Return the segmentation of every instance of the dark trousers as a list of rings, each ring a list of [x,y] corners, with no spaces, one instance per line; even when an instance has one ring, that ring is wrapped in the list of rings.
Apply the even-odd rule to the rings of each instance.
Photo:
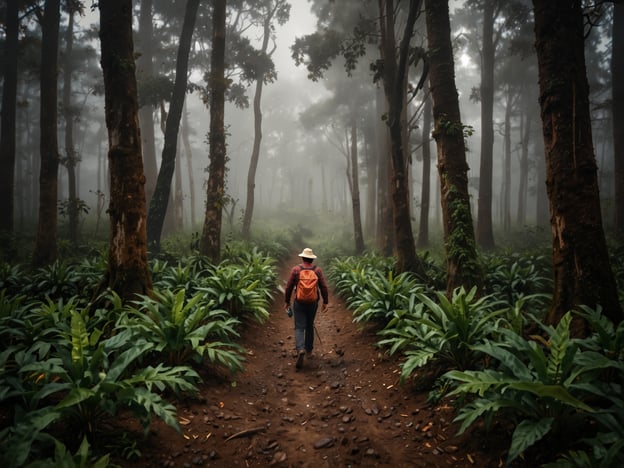
[[[295,300],[293,309],[294,313],[295,341],[296,349],[301,350],[312,351],[314,342],[314,322],[318,306],[318,302],[310,303],[301,303]]]

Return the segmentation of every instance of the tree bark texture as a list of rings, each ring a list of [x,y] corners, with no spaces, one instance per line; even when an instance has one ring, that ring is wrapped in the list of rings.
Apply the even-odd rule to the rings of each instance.
[[[213,29],[210,78],[209,86],[211,91],[210,95],[209,168],[209,175],[207,189],[206,211],[200,247],[200,253],[206,256],[215,263],[220,260],[222,217],[223,206],[225,202],[225,181],[226,153],[224,119],[225,91],[228,85],[224,75],[225,65],[226,13],[226,0],[213,0]]]
[[[176,156],[178,145],[178,136],[186,92],[189,56],[199,0],[187,0],[185,15],[179,42],[176,65],[176,73],[173,92],[171,98],[170,106],[166,121],[165,134],[161,163],[154,192],[150,202],[147,223],[147,231],[148,245],[151,251],[160,252],[161,235],[171,193],[171,187],[176,164]]]
[[[18,31],[19,27],[18,0],[7,0],[6,7],[6,34],[2,67],[3,71],[1,120],[0,133],[0,234],[11,236],[14,230],[15,176],[16,128],[17,84],[18,48]]]
[[[137,91],[132,32],[132,0],[109,0],[99,3],[100,23],[101,63],[103,71],[105,94],[105,113],[109,145],[108,156],[110,176],[110,202],[109,206],[110,232],[108,268],[101,286],[111,288],[125,301],[135,298],[137,294],[149,294],[153,287],[148,267],[146,229],[146,204],[144,188],[145,180],[143,169],[138,113]]]
[[[351,121],[351,140],[350,145],[351,171],[351,184],[352,212],[354,231],[354,241],[355,253],[358,255],[364,251],[364,244],[362,228],[360,200],[358,156],[357,141],[357,128],[355,116],[353,114]]]
[[[420,217],[417,246],[423,248],[429,246],[429,217],[431,189],[430,185],[431,161],[430,136],[431,132],[431,124],[432,102],[430,92],[427,91],[424,98],[425,102],[423,113],[422,136],[422,156],[423,160],[422,177]]]
[[[447,294],[451,295],[455,288],[462,286],[469,289],[476,285],[480,290],[483,283],[483,273],[478,259],[468,193],[468,166],[466,160],[463,127],[460,116],[458,96],[455,81],[453,54],[451,42],[448,0],[426,0],[425,4],[429,58],[429,76],[433,105],[434,130],[433,134],[437,147],[441,200],[447,262]]]
[[[392,207],[389,188],[390,182],[390,157],[389,153],[391,147],[388,127],[379,119],[378,123],[375,128],[376,136],[376,150],[378,153],[377,163],[378,167],[377,174],[378,200],[377,205],[378,209],[376,231],[377,246],[382,255],[387,256],[391,256],[394,248],[394,229],[387,228],[393,225]],[[382,96],[382,91],[378,91],[376,95],[376,102],[377,114],[381,115],[387,111],[387,103]]]
[[[621,238],[624,234],[624,123],[624,3],[620,2],[614,5],[611,73],[613,104],[613,135],[614,141],[615,207],[614,223],[615,231]]]
[[[410,1],[408,14],[399,47],[398,63],[396,57],[395,30],[394,26],[395,14],[394,2],[390,0],[379,0],[379,9],[381,17],[381,48],[383,56],[383,80],[384,90],[388,104],[388,124],[391,142],[391,190],[393,205],[393,223],[395,231],[395,246],[397,261],[397,267],[400,272],[411,271],[423,279],[427,276],[424,267],[416,252],[415,243],[412,229],[411,220],[409,186],[406,168],[406,148],[404,144],[404,135],[401,115],[405,103],[403,98],[404,83],[407,78],[407,65],[410,41],[416,19],[420,9],[421,1]]]
[[[494,91],[494,57],[495,49],[493,39],[494,11],[494,0],[485,0],[483,18],[483,37],[480,92],[481,96],[481,152],[479,176],[479,186],[476,239],[478,244],[485,249],[490,249],[494,247],[494,240],[492,222],[493,164],[493,144],[494,140],[493,117]]]
[[[57,75],[60,10],[60,0],[46,0],[42,25],[41,71],[40,82],[40,149],[41,161],[39,183],[39,215],[35,247],[33,257],[33,265],[41,266],[53,263],[57,257],[57,227],[58,221],[57,206],[58,184],[58,168],[59,162],[57,128]]]
[[[538,60],[541,115],[545,149],[546,177],[552,235],[552,248],[554,275],[554,296],[546,323],[557,324],[563,315],[578,305],[602,306],[604,314],[617,323],[621,322],[622,314],[615,282],[610,265],[602,222],[596,164],[592,136],[588,86],[584,53],[584,33],[581,0],[533,0],[535,23],[535,44]]]
[[[65,157],[64,164],[67,170],[68,184],[68,200],[67,207],[69,239],[73,247],[77,246],[78,242],[79,208],[78,203],[76,173],[76,169],[79,159],[74,146],[73,131],[74,115],[74,111],[72,107],[72,75],[73,67],[72,63],[73,47],[74,21],[74,11],[70,11],[66,33],[64,56],[63,77],[63,102],[62,106],[65,123]]]
[[[146,181],[145,185],[146,201],[149,206],[156,185],[158,174],[158,168],[156,154],[154,124],[154,112],[153,105],[149,103],[145,103],[139,110],[139,118],[142,141],[142,147],[144,170]],[[140,0],[139,31],[139,54],[137,60],[137,75],[140,80],[147,80],[152,79],[154,74],[153,57],[153,0]]]

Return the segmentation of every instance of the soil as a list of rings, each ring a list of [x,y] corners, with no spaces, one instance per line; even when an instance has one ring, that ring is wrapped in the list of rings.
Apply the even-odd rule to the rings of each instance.
[[[242,333],[241,343],[247,351],[245,371],[234,376],[212,372],[204,377],[199,398],[177,403],[182,435],[156,419],[148,436],[138,447],[142,455],[138,461],[114,460],[122,466],[181,467],[206,466],[215,467],[252,466],[303,467],[392,466],[401,467],[494,467],[503,465],[509,440],[501,431],[485,431],[478,426],[457,437],[458,424],[453,423],[454,409],[443,403],[435,405],[427,403],[428,389],[416,389],[413,384],[401,384],[399,362],[374,346],[377,339],[374,328],[355,325],[344,303],[330,292],[330,307],[316,318],[317,335],[313,355],[306,359],[300,371],[295,368],[293,319],[288,317],[283,308],[283,295],[277,293],[266,324],[249,324]],[[298,261],[296,257],[281,268],[280,279],[285,282],[291,267]]]

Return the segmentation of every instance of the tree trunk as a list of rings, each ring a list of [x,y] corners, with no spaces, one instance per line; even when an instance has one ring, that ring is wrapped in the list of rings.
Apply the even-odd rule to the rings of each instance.
[[[110,219],[110,237],[107,270],[100,289],[108,287],[117,293],[124,302],[135,299],[137,294],[149,294],[153,288],[147,260],[145,178],[143,171],[140,134],[138,123],[138,108],[132,32],[132,0],[109,0],[99,3],[100,21],[101,65],[103,72],[105,96],[105,113],[109,145],[108,156],[110,175],[110,202],[108,211]]]
[[[494,7],[493,0],[485,0],[484,4],[483,25],[483,37],[480,92],[481,96],[481,153],[479,177],[479,190],[477,214],[477,223],[476,238],[479,245],[485,249],[490,249],[494,247],[494,240],[492,224],[493,144],[494,139],[493,124],[494,78],[494,48],[493,37]]]
[[[506,99],[504,125],[504,159],[502,179],[502,217],[503,229],[505,233],[509,233],[511,229],[511,202],[510,198],[511,182],[511,116],[513,103],[512,90],[507,85],[506,94]]]
[[[425,103],[423,114],[422,143],[422,155],[423,161],[422,176],[421,199],[421,205],[419,227],[417,246],[423,248],[429,246],[429,214],[431,189],[430,184],[431,160],[430,140],[431,128],[431,118],[432,106],[430,92],[427,92],[424,97]]]
[[[613,35],[611,65],[611,75],[613,101],[612,106],[613,119],[614,159],[615,211],[614,224],[615,231],[621,239],[624,232],[624,133],[621,129],[624,129],[624,3],[614,4],[613,23]]]
[[[458,96],[455,81],[453,54],[451,42],[448,0],[426,0],[425,4],[429,55],[429,77],[433,103],[434,130],[433,135],[437,145],[438,164],[447,264],[447,294],[451,295],[455,288],[462,286],[469,289],[476,285],[480,290],[483,283],[483,273],[477,256],[468,189],[468,166],[466,160],[463,127],[460,116]]]
[[[362,230],[359,181],[358,153],[357,146],[357,129],[355,116],[353,114],[351,125],[351,146],[350,150],[351,164],[351,182],[352,214],[354,229],[355,253],[356,255],[360,255],[364,250],[364,243]]]
[[[144,170],[146,179],[145,188],[147,206],[151,204],[151,198],[155,189],[158,175],[158,169],[155,142],[154,121],[154,110],[152,104],[144,104],[139,110],[139,118],[141,134]],[[139,32],[138,36],[139,40],[139,52],[137,60],[137,75],[140,80],[148,80],[152,78],[154,74],[153,59],[153,0],[140,0]]]
[[[369,239],[374,238],[376,221],[377,197],[377,164],[378,154],[375,147],[374,124],[371,123],[371,116],[369,112],[367,116],[367,123],[364,135],[366,152],[365,155],[365,169],[367,177],[366,198],[366,208],[364,233]]]
[[[596,164],[593,146],[589,102],[589,91],[584,54],[584,32],[581,0],[533,0],[535,23],[536,48],[539,68],[540,103],[546,162],[546,180],[551,219],[554,278],[554,298],[546,320],[548,324],[557,324],[563,315],[578,305],[602,306],[604,314],[617,324],[622,320],[622,311],[613,274],[610,265],[602,223]]]
[[[41,90],[40,99],[40,150],[41,160],[39,184],[39,218],[33,260],[34,266],[41,266],[53,263],[57,256],[57,222],[58,168],[59,162],[57,128],[57,74],[60,9],[60,0],[45,0],[44,15],[42,26],[41,70],[40,83]]]
[[[254,121],[254,138],[252,152],[248,171],[247,184],[246,204],[243,216],[242,229],[242,237],[249,240],[251,233],[251,225],[255,202],[255,181],[257,168],[259,160],[262,135],[262,114],[261,105],[263,86],[267,75],[263,72],[259,74],[256,84],[253,103]],[[264,7],[262,47],[260,49],[260,54],[265,54],[271,57],[276,49],[275,47],[267,54],[268,46],[272,34],[273,28],[272,24],[275,17],[284,6],[284,0],[276,0],[275,3],[271,2]]]
[[[167,115],[161,165],[153,195],[150,203],[147,224],[147,237],[150,250],[154,252],[160,252],[161,235],[171,193],[171,187],[175,166],[178,135],[187,86],[188,61],[199,0],[188,0],[178,49],[175,81],[169,111]]]
[[[389,188],[390,182],[390,145],[388,128],[380,118],[376,127],[376,139],[377,143],[376,148],[378,155],[377,161],[378,165],[377,175],[378,196],[377,200],[378,208],[376,235],[378,248],[382,255],[386,256],[390,256],[394,248],[394,230],[388,227],[393,225],[392,205],[390,202],[390,192]],[[378,92],[376,102],[379,117],[386,112],[388,106],[382,104],[381,92]]]
[[[189,184],[190,211],[191,213],[190,218],[191,228],[194,229],[196,224],[196,219],[195,188],[194,175],[192,159],[192,150],[190,142],[189,133],[188,113],[184,110],[183,112],[182,131],[184,152],[187,159],[187,165]]]
[[[412,36],[415,22],[420,9],[421,1],[410,1],[409,10],[399,49],[398,64],[396,60],[395,32],[394,28],[395,12],[393,0],[379,0],[380,15],[383,19],[381,23],[381,47],[384,63],[383,80],[384,90],[388,104],[388,116],[387,123],[390,128],[392,184],[391,188],[393,207],[393,222],[395,233],[395,245],[397,261],[397,268],[399,272],[411,271],[423,279],[427,276],[424,267],[416,252],[411,220],[408,178],[406,168],[406,152],[401,115],[404,104],[403,96],[404,82],[407,77],[407,66],[410,40]]]
[[[521,148],[519,176],[518,196],[517,225],[522,227],[526,224],[529,171],[529,146],[532,127],[533,113],[530,112],[531,107],[527,105],[522,106],[521,127]]]
[[[226,155],[224,116],[225,92],[228,85],[224,75],[225,67],[226,11],[226,0],[213,0],[213,30],[210,75],[209,79],[210,95],[210,121],[209,144],[210,159],[207,192],[206,210],[202,236],[200,244],[200,253],[216,263],[220,260],[222,213],[225,197],[225,177]]]
[[[63,114],[65,122],[65,156],[64,164],[67,170],[68,182],[68,201],[67,205],[69,240],[72,246],[76,247],[78,243],[79,205],[78,201],[76,178],[76,169],[79,159],[74,146],[73,135],[74,110],[72,106],[71,98],[72,92],[72,61],[73,45],[74,23],[74,11],[70,11],[66,33],[66,45],[64,53],[65,58],[63,68],[64,77],[63,90]]]
[[[17,86],[18,46],[18,31],[19,27],[18,0],[7,0],[6,7],[6,34],[4,48],[2,99],[0,138],[0,234],[4,240],[12,235],[14,230],[15,175],[16,129]]]

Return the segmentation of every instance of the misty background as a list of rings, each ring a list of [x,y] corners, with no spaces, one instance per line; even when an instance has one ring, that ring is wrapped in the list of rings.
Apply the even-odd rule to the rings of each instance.
[[[289,213],[302,211],[345,221],[345,231],[351,229],[351,206],[345,149],[346,131],[340,98],[352,92],[364,108],[374,105],[377,85],[373,84],[370,65],[376,58],[374,47],[360,60],[351,78],[345,74],[343,57],[338,57],[319,81],[310,81],[305,65],[296,66],[290,49],[297,38],[317,31],[316,5],[323,2],[292,0],[289,20],[283,25],[275,24],[275,81],[265,85],[262,97],[262,138],[255,190],[254,224],[268,222],[276,227],[289,225]],[[494,117],[493,199],[492,204],[493,222],[497,229],[504,223],[504,157],[506,144],[510,155],[509,215],[514,228],[524,229],[527,225],[546,226],[548,216],[543,178],[543,149],[538,105],[537,72],[533,50],[513,51],[510,45],[503,45],[498,55]],[[98,13],[87,8],[82,16],[76,18],[74,51],[77,62],[71,99],[75,110],[74,142],[81,161],[77,167],[78,198],[84,201],[89,212],[82,221],[98,217],[96,230],[103,234],[107,201],[107,141],[99,60]],[[193,57],[209,61],[209,49],[195,38],[190,64],[192,71],[179,137],[179,150],[174,185],[182,196],[184,229],[198,230],[203,220],[207,176],[209,112],[205,96],[198,87],[207,86],[200,66]],[[456,78],[463,124],[472,130],[466,138],[472,212],[476,220],[480,155],[480,61],[478,16],[459,0],[451,2]],[[605,224],[608,228],[613,197],[613,158],[610,113],[604,104],[609,101],[608,50],[610,21],[598,21],[587,40],[587,59],[594,117],[594,138]],[[37,219],[39,156],[37,79],[34,70],[21,77],[18,136],[16,229],[21,230],[33,225]],[[249,106],[243,108],[227,101],[225,114],[227,137],[228,172],[226,177],[228,205],[224,207],[224,228],[239,229],[247,192],[247,177],[254,136],[253,83],[245,89]],[[442,231],[434,143],[421,135],[424,88],[411,100],[408,110],[412,114],[410,142],[411,203],[415,221],[421,198],[423,145],[430,145],[432,155],[430,228],[433,233]],[[154,72],[174,78],[170,55],[176,49],[183,11],[182,7],[170,10],[178,19],[156,14],[153,19],[155,28],[170,29],[170,41],[158,46],[169,58],[160,59],[156,50]],[[534,116],[528,144],[528,187],[520,187],[522,141],[526,123],[519,110],[522,105],[530,106]],[[169,103],[162,101],[151,107],[155,121],[154,135],[156,158],[159,163],[164,137],[161,125]],[[67,171],[59,167],[59,200],[68,199]],[[262,31],[252,26],[243,33],[258,48]],[[360,165],[360,191],[376,190]],[[424,22],[420,20],[414,41],[426,46]],[[368,197],[361,195],[361,212],[366,226]],[[360,158],[366,158],[370,149],[361,138]],[[511,98],[505,91],[508,86],[522,87]],[[423,70],[415,69],[409,82],[417,82]],[[510,132],[505,139],[505,118],[511,119]],[[200,30],[208,18],[198,18],[196,30]],[[163,236],[170,234],[173,226],[165,224]],[[62,15],[61,31],[67,25],[67,14]],[[137,39],[134,49],[139,55],[142,45]],[[37,24],[26,24],[36,34]],[[59,137],[59,152],[66,152]],[[90,235],[83,227],[82,235]]]

